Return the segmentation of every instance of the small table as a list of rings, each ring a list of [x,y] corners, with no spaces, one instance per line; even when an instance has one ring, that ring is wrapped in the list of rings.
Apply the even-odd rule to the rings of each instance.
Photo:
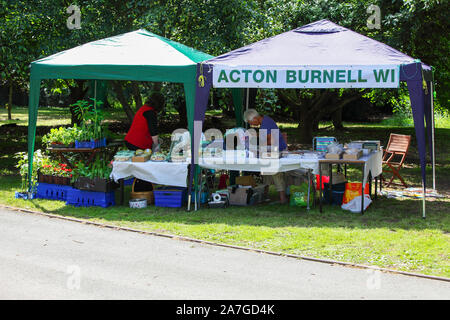
[[[362,167],[362,183],[361,210],[361,214],[364,214],[364,189],[366,181],[364,180],[369,179],[369,195],[371,195],[371,186],[372,178],[375,178],[375,200],[377,197],[377,190],[378,178],[382,172],[382,150],[378,151],[372,152],[368,155],[362,156],[359,160],[337,159],[319,159],[319,202],[320,212],[322,212],[322,164],[328,164],[330,167],[330,178],[329,187],[330,199],[332,199],[331,195],[332,191],[332,164],[342,164],[346,166],[349,165],[357,165]],[[381,178],[380,180],[380,192],[381,190]],[[346,174],[346,168],[345,170],[345,176]]]

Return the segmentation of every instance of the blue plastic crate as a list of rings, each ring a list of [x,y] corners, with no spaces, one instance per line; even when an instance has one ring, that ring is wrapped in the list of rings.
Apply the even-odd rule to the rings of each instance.
[[[37,185],[37,189],[36,198],[55,200],[66,201],[69,194],[70,195],[76,189],[70,186],[44,183],[40,183]]]
[[[161,187],[153,191],[155,203],[155,206],[160,207],[181,207],[187,200],[187,188],[181,187]]]
[[[71,205],[78,207],[85,206],[83,207],[97,206],[104,207],[104,208],[115,205],[115,192],[113,191],[105,193],[103,192],[97,192],[87,191],[75,189],[75,191],[70,193],[67,199],[66,204]]]

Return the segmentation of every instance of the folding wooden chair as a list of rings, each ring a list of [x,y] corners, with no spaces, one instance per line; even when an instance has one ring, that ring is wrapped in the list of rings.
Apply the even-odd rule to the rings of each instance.
[[[395,177],[397,177],[406,189],[407,185],[399,173],[399,171],[403,165],[410,145],[411,140],[411,136],[407,135],[391,134],[389,140],[387,147],[383,156],[382,164],[387,166],[390,168],[383,169],[383,172],[389,172],[393,174],[390,180],[386,185],[387,188],[392,184]],[[401,157],[399,161],[394,161],[397,155],[397,159]],[[385,183],[385,179],[382,174],[381,178]]]

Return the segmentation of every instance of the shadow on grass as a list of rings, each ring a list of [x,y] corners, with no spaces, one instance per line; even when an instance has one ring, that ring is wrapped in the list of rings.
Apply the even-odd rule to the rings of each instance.
[[[305,208],[293,207],[286,205],[264,204],[246,207],[230,207],[226,209],[214,209],[204,208],[195,212],[187,212],[185,208],[162,208],[153,206],[143,209],[131,209],[127,205],[104,208],[98,207],[79,207],[67,206],[61,201],[54,201],[39,199],[29,201],[21,200],[16,200],[9,204],[18,207],[26,206],[30,209],[35,209],[45,212],[68,217],[99,220],[104,223],[114,222],[116,224],[130,225],[138,223],[140,229],[154,230],[167,223],[185,225],[206,225],[244,226],[274,228],[330,228],[363,229],[385,228],[392,231],[401,230],[415,230],[434,229],[446,233],[450,232],[450,217],[449,213],[450,203],[445,201],[427,201],[427,219],[422,219],[422,204],[421,200],[412,199],[402,200],[379,197],[368,209],[363,215],[346,211],[337,206],[324,205],[322,214],[316,206],[309,211]],[[13,197],[15,193],[10,190],[18,189],[21,181],[17,178],[0,176],[0,191]],[[128,204],[129,186],[125,193],[125,204]]]

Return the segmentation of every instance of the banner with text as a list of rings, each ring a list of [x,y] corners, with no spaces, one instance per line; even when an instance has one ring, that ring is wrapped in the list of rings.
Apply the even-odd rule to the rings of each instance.
[[[354,66],[306,66],[302,67],[284,66],[269,67],[241,66],[236,67],[219,65],[214,65],[213,70],[213,86],[219,88],[310,88],[399,88],[399,65]]]

